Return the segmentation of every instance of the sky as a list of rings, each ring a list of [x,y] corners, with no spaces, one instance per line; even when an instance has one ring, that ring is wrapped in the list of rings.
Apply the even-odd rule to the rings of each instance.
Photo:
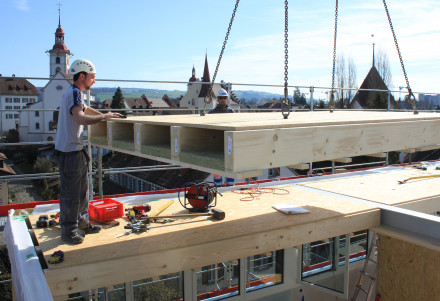
[[[58,26],[58,8],[61,3],[61,25],[65,33],[65,43],[74,56],[70,59],[87,58],[93,62],[97,70],[95,87],[137,87],[175,90],[186,90],[186,84],[171,84],[105,81],[98,81],[104,79],[109,80],[188,81],[194,65],[197,77],[202,77],[205,55],[207,55],[212,79],[236,0],[165,0],[161,1],[145,0],[118,1],[114,0],[46,0],[42,1],[20,0],[0,0],[0,74],[6,76],[49,77],[49,56],[45,52],[53,47],[55,30]],[[284,1],[264,0],[241,0],[234,21],[216,79],[232,83],[235,90],[267,91],[283,94],[283,88],[248,86],[243,84],[284,85]],[[294,86],[331,87],[334,29],[335,1],[316,0],[312,1],[289,1],[289,53],[288,84]],[[440,93],[440,0],[388,0],[387,4],[394,27],[411,88],[415,92]],[[357,80],[359,87],[372,65],[372,45],[374,41],[376,51],[382,51],[388,56],[392,77],[392,90],[398,90],[406,85],[394,42],[382,1],[361,0],[355,1],[339,1],[338,20],[337,55],[354,61],[357,71]],[[35,86],[44,86],[48,81],[31,81]],[[315,89],[316,94],[325,90]]]

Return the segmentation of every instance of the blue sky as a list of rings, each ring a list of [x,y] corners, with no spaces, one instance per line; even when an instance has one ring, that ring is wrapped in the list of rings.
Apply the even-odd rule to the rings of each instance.
[[[204,58],[206,50],[212,78],[235,1],[236,0],[166,0],[162,1],[142,0],[119,1],[113,0],[63,0],[61,4],[61,24],[65,34],[65,43],[74,55],[72,59],[89,58],[97,67],[97,79],[188,81],[194,64],[197,77],[202,77]],[[217,79],[235,83],[283,84],[283,60],[284,1],[264,0],[241,0],[219,71]],[[49,77],[49,58],[45,51],[51,49],[54,43],[54,33],[58,25],[58,1],[0,0],[0,73],[7,76]],[[331,76],[335,1],[316,0],[312,1],[289,1],[289,85],[331,87]],[[440,0],[387,0],[388,5],[411,86],[414,92],[431,92],[440,93]],[[373,34],[376,48],[386,52],[390,61],[394,90],[406,85],[382,2],[368,0],[350,1],[339,1],[338,45],[337,52],[347,59],[352,58],[356,65],[359,86],[371,67]],[[114,86],[156,88],[186,90],[185,85],[146,84],[115,82],[98,82],[95,86]],[[262,87],[234,86],[235,90],[268,90],[282,94],[282,88],[270,89]],[[33,82],[36,86],[43,86],[45,82]]]

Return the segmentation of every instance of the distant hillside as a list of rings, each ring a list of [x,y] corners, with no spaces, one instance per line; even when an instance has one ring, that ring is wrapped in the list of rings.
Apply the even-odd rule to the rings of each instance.
[[[156,98],[162,98],[166,94],[171,98],[177,98],[186,93],[185,91],[173,90],[163,90],[153,89],[131,88],[121,88],[124,97],[139,97],[144,93],[147,97]],[[112,99],[117,88],[92,88],[93,92],[95,93],[95,97],[96,101],[101,102],[105,101],[107,99]]]
[[[174,90],[145,89],[139,88],[121,88],[124,97],[139,97],[144,93],[147,97],[158,98],[162,98],[166,94],[171,98],[177,98],[186,93],[186,91]],[[263,99],[270,99],[282,97],[284,96],[280,94],[275,94],[266,92],[252,91],[234,91],[233,92],[239,99],[249,103],[255,103]],[[101,102],[112,98],[117,88],[91,88],[95,94],[96,101]]]

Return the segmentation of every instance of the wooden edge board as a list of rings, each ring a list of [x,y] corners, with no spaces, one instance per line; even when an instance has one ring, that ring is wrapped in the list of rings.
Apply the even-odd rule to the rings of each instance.
[[[383,235],[397,239],[403,241],[416,245],[427,248],[436,252],[440,252],[440,244],[438,244],[431,242],[426,238],[420,237],[420,234],[414,235],[408,231],[404,231],[400,229],[389,226],[380,225],[376,227],[371,228],[371,230],[381,235]]]
[[[53,296],[59,296],[92,289],[98,287],[102,287],[173,273],[217,263],[260,254],[267,252],[278,250],[348,233],[367,229],[378,226],[380,222],[380,209],[374,209],[368,211],[332,218],[309,224],[304,224],[218,241],[205,244],[168,250],[107,261],[99,261],[93,263],[53,270],[46,270],[45,275]]]

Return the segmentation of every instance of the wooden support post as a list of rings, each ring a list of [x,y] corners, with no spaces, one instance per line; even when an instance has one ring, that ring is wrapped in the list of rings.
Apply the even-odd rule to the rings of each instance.
[[[171,126],[171,138],[170,136],[171,142],[171,159],[176,161],[179,162],[180,160],[180,152],[181,148],[180,143],[180,135],[181,127],[179,126]]]

